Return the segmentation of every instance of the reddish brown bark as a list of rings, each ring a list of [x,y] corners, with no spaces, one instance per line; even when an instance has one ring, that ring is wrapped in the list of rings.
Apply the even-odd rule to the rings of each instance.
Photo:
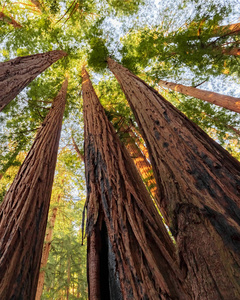
[[[54,206],[51,217],[49,221],[49,225],[47,228],[46,232],[45,239],[42,256],[41,260],[40,271],[38,281],[37,290],[35,300],[40,300],[42,295],[45,277],[45,271],[44,269],[47,265],[47,263],[51,247],[52,238],[53,234],[54,227],[56,219],[57,213],[58,208]],[[59,195],[57,200],[57,204],[59,203],[61,196]]]
[[[56,50],[45,53],[16,58],[6,62],[0,63],[0,111],[12,100],[34,79],[41,73],[55,62],[61,58],[67,55],[64,51]]]
[[[99,282],[99,274],[103,273],[108,268],[107,264],[100,264],[99,259],[103,254],[99,255],[98,242],[99,237],[98,230],[106,225],[108,238],[113,252],[107,259],[109,266],[113,261],[117,264],[110,269],[116,269],[120,283],[123,299],[189,299],[182,285],[182,273],[178,265],[173,243],[148,193],[134,164],[127,151],[122,145],[113,127],[109,121],[94,91],[87,72],[83,69],[83,106],[85,127],[85,161],[87,188],[87,207],[88,211],[87,228],[90,255],[88,257],[89,270],[90,299],[109,299],[98,295],[104,290],[100,282],[96,288],[96,282]],[[104,213],[104,222],[100,222],[101,214],[101,207]],[[115,281],[112,275],[109,284]],[[114,256],[114,260],[108,258]],[[104,223],[101,228],[100,223]]]
[[[0,209],[0,300],[19,299],[34,299],[36,292],[42,252],[50,199],[60,135],[63,115],[66,99],[67,79],[63,85],[61,90],[55,99],[52,108],[48,114],[38,132],[32,147],[22,165],[18,173],[5,197]]]
[[[42,6],[38,0],[30,0],[32,4],[33,3],[38,9],[39,10],[41,11],[42,10]]]
[[[22,26],[16,21],[11,17],[6,15],[2,12],[0,12],[0,20],[6,23],[13,25],[13,27],[17,28],[21,28]]]
[[[228,25],[222,26],[220,26],[215,29],[214,30],[214,35],[212,36],[225,36],[238,34],[240,31],[240,23],[237,23]]]
[[[130,155],[134,162],[147,188],[151,195],[155,198],[157,198],[156,180],[155,179],[152,172],[152,168],[150,163],[142,152],[141,150],[136,143],[136,141],[139,141],[138,138],[131,128],[124,126],[122,126],[119,131],[124,133],[124,142],[126,147],[130,154]],[[157,200],[158,204],[159,200]]]
[[[239,280],[240,274],[240,211],[239,207],[240,185],[240,163],[214,141],[197,126],[143,81],[125,68],[110,59],[108,63],[111,70],[115,75],[121,86],[134,113],[137,122],[148,149],[161,199],[162,210],[176,239],[180,258],[180,264],[186,266],[186,280],[192,287],[192,299],[234,299],[240,299],[240,284]]]
[[[240,54],[240,48],[238,47],[234,47],[230,48],[226,48],[222,50],[222,53],[226,55],[228,55],[239,56]]]
[[[72,140],[74,148],[78,156],[83,163],[84,161],[84,156],[81,152],[77,144],[76,143],[74,138],[73,137],[72,135]]]
[[[224,95],[217,93],[199,89],[194,87],[186,86],[180,84],[176,84],[171,82],[160,80],[159,83],[160,86],[168,88],[186,95],[194,97],[225,108],[236,112],[240,113],[240,98],[233,97]]]
[[[134,138],[134,140],[139,148],[142,152],[144,156],[145,156],[148,161],[149,159],[149,154],[147,149],[142,140],[142,138],[139,132],[140,131],[130,131],[130,135]]]

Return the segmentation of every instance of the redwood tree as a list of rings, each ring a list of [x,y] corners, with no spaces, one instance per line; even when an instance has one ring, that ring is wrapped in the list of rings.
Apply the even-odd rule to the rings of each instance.
[[[224,95],[217,93],[199,89],[194,87],[185,86],[180,84],[176,84],[171,82],[160,80],[159,83],[160,86],[169,88],[173,90],[181,93],[187,95],[200,99],[227,109],[240,113],[240,98],[233,97]]]
[[[45,53],[37,54],[28,56],[20,57],[4,62],[0,63],[0,111],[12,100],[35,78],[55,62],[67,54],[66,52],[59,50],[55,50]]]
[[[215,142],[197,126],[143,81],[128,70],[111,59],[108,59],[109,68],[114,73],[122,88],[132,109],[148,148],[160,196],[162,210],[176,240],[180,258],[180,264],[186,267],[186,281],[192,286],[192,299],[240,299],[240,284],[239,280],[240,272],[240,211],[239,207],[240,185],[240,164],[231,155]]]
[[[95,93],[86,70],[83,70],[83,102],[85,129],[85,161],[87,188],[87,203],[88,215],[87,222],[88,244],[88,265],[89,299],[190,299],[183,287],[183,274],[179,267],[174,245],[146,189],[136,168],[127,151],[121,143],[113,127],[109,121]],[[121,294],[113,295],[119,288],[119,282],[121,287]]]
[[[17,28],[21,28],[22,27],[21,24],[20,24],[15,20],[11,17],[8,16],[2,12],[0,12],[0,20],[6,23],[13,25],[13,27]]]
[[[19,299],[25,299],[34,300],[36,292],[43,245],[46,227],[53,180],[61,129],[62,121],[65,105],[68,81],[66,79],[61,89],[54,101],[51,109],[38,132],[32,147],[22,165],[17,175],[8,191],[0,208],[0,300]]]
[[[156,182],[152,172],[152,168],[150,163],[146,157],[137,144],[136,141],[138,138],[134,132],[130,127],[122,125],[117,133],[121,133],[123,136],[124,143],[140,174],[148,190],[153,197],[156,198],[157,196]]]

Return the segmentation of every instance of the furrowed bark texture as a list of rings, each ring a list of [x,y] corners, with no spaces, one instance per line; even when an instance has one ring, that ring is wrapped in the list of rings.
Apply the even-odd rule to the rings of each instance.
[[[47,228],[45,238],[43,250],[40,267],[40,271],[38,281],[37,290],[35,300],[40,300],[42,295],[44,283],[45,275],[45,270],[43,270],[47,265],[47,263],[51,247],[52,238],[53,234],[54,227],[56,219],[58,207],[54,207],[52,213],[51,217],[49,221],[49,224]],[[59,203],[61,196],[59,195],[57,200],[57,204]]]
[[[13,27],[17,28],[21,28],[22,26],[16,21],[11,17],[10,17],[6,15],[2,12],[0,12],[0,20],[6,23],[13,25]]]
[[[0,111],[24,89],[27,85],[41,73],[55,62],[61,58],[67,55],[64,51],[59,50],[55,50],[50,52],[39,54],[16,58],[6,62],[0,63]]]
[[[127,127],[121,127],[119,131],[124,133],[124,143],[131,156],[148,190],[153,197],[156,198],[157,196],[156,180],[155,179],[152,172],[152,168],[150,163],[142,152],[141,150],[135,142],[138,138],[132,130],[131,128]],[[158,204],[159,200],[157,200]]]
[[[112,251],[112,247],[108,237],[106,225],[104,221],[104,214],[100,202],[98,202],[100,206],[99,205],[98,217],[97,221],[92,230],[91,235],[88,235],[87,257],[88,265],[87,263],[88,279],[88,291],[89,299],[118,300],[122,300],[122,294],[120,286],[119,276],[116,269],[115,256]]]
[[[162,211],[176,239],[180,258],[180,264],[186,268],[186,280],[192,287],[192,299],[207,299],[211,300],[222,299],[240,299],[240,260],[239,256],[240,248],[240,211],[239,207],[240,185],[240,163],[214,141],[197,126],[143,81],[128,70],[111,59],[108,60],[109,67],[119,81],[132,109],[148,148],[161,200]]]
[[[85,134],[85,160],[87,191],[87,207],[88,211],[87,228],[90,251],[95,253],[91,255],[96,257],[98,252],[96,239],[100,238],[97,231],[101,206],[104,213],[104,221],[115,258],[116,265],[115,270],[119,277],[123,299],[189,299],[182,286],[182,274],[178,266],[173,243],[146,189],[136,168],[127,151],[122,145],[113,127],[109,121],[94,91],[87,72],[83,70],[83,91]],[[94,289],[99,275],[95,275],[100,265],[93,265],[93,261],[89,260],[88,263],[95,272],[89,272],[90,289]],[[90,292],[90,299],[107,299],[98,296],[97,291]],[[107,264],[102,267],[107,268]],[[101,285],[98,290],[102,290]]]
[[[180,84],[176,84],[171,82],[160,80],[158,84],[163,87],[165,87],[181,93],[190,96],[200,99],[227,109],[240,113],[240,98],[233,97],[224,95],[221,94],[208,91],[199,89],[194,87],[185,86]]]
[[[45,233],[53,180],[56,162],[63,115],[65,105],[67,85],[67,79],[63,84],[62,89],[54,100],[52,108],[44,121],[28,154],[11,186],[5,197],[0,209],[0,300],[19,299],[25,299],[34,300],[36,292],[42,252]]]

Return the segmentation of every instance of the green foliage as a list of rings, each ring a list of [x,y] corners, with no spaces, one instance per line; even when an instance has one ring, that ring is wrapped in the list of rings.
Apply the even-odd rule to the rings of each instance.
[[[187,70],[193,74],[201,80],[207,79],[210,76],[218,76],[225,73],[239,77],[239,69],[236,65],[236,58],[230,55],[226,55],[226,49],[230,49],[233,47],[238,47],[239,39],[239,34],[232,35],[217,33],[218,29],[222,21],[232,12],[232,7],[228,2],[218,3],[211,1],[207,3],[200,1],[186,1],[179,5],[179,9],[185,10],[187,14],[185,22],[178,27],[168,24],[172,22],[168,17],[159,24],[151,26],[133,27],[126,36],[122,37],[122,44],[121,53],[123,57],[122,61],[125,66],[136,72],[140,72],[141,69],[146,68],[151,69],[151,73],[155,78],[172,77],[177,80],[181,78],[183,71]],[[196,6],[192,15],[186,11],[186,6],[191,12],[192,8],[192,2],[196,2]]]
[[[107,65],[107,61],[106,60],[109,55],[109,54],[108,50],[103,39],[97,37],[93,37],[90,42],[91,50],[89,53],[88,58],[88,66],[98,73],[102,73],[105,69]]]
[[[108,2],[109,6],[115,9],[116,11],[117,12],[121,14],[129,15],[137,12],[139,8],[139,5],[145,4],[143,3],[146,1],[142,0],[124,0],[120,1],[116,0],[105,0]]]
[[[168,93],[161,91],[168,100],[181,111],[191,120],[199,126],[209,135],[220,144],[230,152],[235,158],[240,159],[240,155],[238,150],[238,146],[240,142],[239,114],[231,112],[223,108],[218,107],[218,108],[214,105],[204,101],[177,93],[172,91]]]
[[[86,265],[86,244],[82,245],[81,232],[81,220],[79,217],[82,213],[82,206],[81,202],[75,202],[63,198],[58,206],[58,211],[54,229],[53,239],[51,243],[51,249],[47,265],[45,269],[46,277],[42,299],[58,299],[62,296],[66,298],[67,290],[69,290],[69,299],[76,299],[78,294],[78,299],[87,299]]]
[[[46,268],[46,280],[42,299],[66,299],[67,290],[71,299],[87,299],[86,272],[86,245],[81,246],[81,218],[85,196],[84,168],[75,151],[71,137],[73,136],[82,153],[83,150],[83,132],[81,86],[81,67],[86,64],[94,73],[92,77],[94,86],[108,117],[118,132],[121,126],[136,126],[132,112],[117,81],[106,69],[106,58],[112,55],[154,87],[160,78],[166,78],[197,83],[207,79],[218,80],[219,75],[232,76],[239,81],[239,58],[223,54],[223,50],[239,45],[239,35],[216,35],[216,28],[223,23],[233,10],[233,1],[213,0],[207,2],[202,0],[166,1],[158,1],[160,9],[155,11],[153,1],[147,0],[59,0],[41,1],[42,6],[41,13],[27,5],[27,0],[18,1],[5,0],[4,12],[15,19],[22,27],[17,29],[8,23],[1,21],[0,36],[0,56],[3,61],[16,57],[59,49],[66,51],[68,56],[58,61],[39,76],[14,100],[8,105],[0,115],[0,121],[3,129],[0,135],[0,175],[4,175],[0,182],[0,201],[4,196],[33,141],[37,129],[48,112],[53,99],[58,92],[66,74],[69,75],[68,97],[64,120],[50,213],[57,206],[58,210],[49,262]],[[235,156],[239,159],[239,119],[237,115],[204,102],[177,94],[161,92],[170,101]],[[56,205],[56,197],[61,193],[61,201]],[[146,16],[146,10],[152,7],[151,14]],[[120,138],[124,139],[124,133],[120,133]],[[151,23],[155,16],[156,21]]]
[[[73,151],[68,148],[63,148],[59,154],[53,189],[49,215],[49,220],[51,219],[53,210],[57,208],[56,216],[56,220],[54,224],[53,237],[51,243],[51,248],[47,265],[44,269],[45,273],[45,281],[42,299],[58,299],[62,297],[66,298],[67,290],[69,294],[69,299],[83,299],[87,299],[86,264],[86,244],[82,245],[82,216],[84,203],[85,201],[83,172],[81,169],[81,162]]]

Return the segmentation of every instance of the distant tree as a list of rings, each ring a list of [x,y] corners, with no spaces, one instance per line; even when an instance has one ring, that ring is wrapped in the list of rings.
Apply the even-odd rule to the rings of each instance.
[[[36,294],[35,300],[40,300],[42,295],[44,283],[45,275],[45,270],[49,256],[53,234],[54,227],[57,215],[58,208],[57,206],[59,203],[61,196],[62,195],[58,195],[56,203],[56,205],[53,209],[50,217],[48,226],[46,230],[45,238],[44,243],[42,255],[40,269]]]
[[[171,82],[161,80],[158,82],[160,86],[169,88],[178,92],[200,99],[230,110],[240,113],[240,98],[233,97],[212,92],[200,89],[198,89],[194,87],[185,86],[180,84],[176,84]]]
[[[0,21],[13,25],[13,27],[17,28],[21,28],[22,27],[21,24],[20,24],[11,17],[8,16],[2,12],[0,12]]]

